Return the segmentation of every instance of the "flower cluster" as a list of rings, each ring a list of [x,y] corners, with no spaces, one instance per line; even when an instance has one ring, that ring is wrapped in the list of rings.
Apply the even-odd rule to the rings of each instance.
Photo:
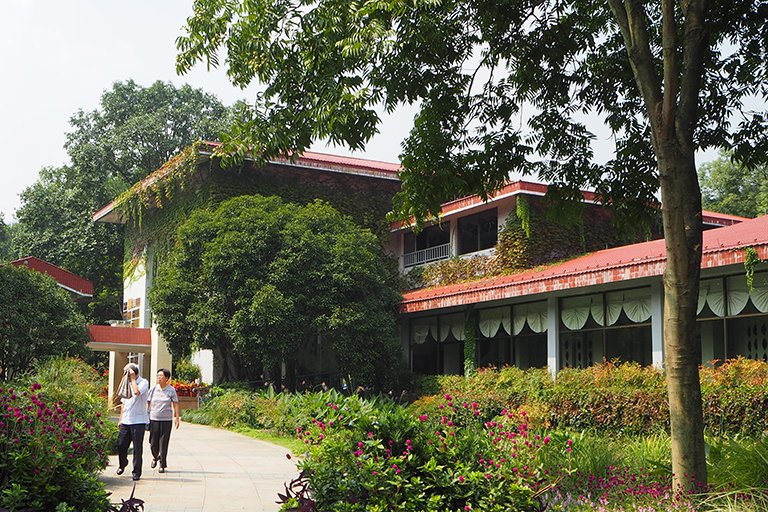
[[[91,418],[78,417],[74,409],[63,402],[49,399],[39,383],[33,383],[27,389],[19,390],[12,387],[0,387],[0,488],[16,487],[24,490],[23,496],[17,496],[13,499],[27,500],[26,504],[40,509],[40,503],[51,505],[45,500],[50,498],[55,506],[60,496],[71,490],[70,477],[81,482],[84,475],[94,473],[106,467],[108,456],[107,452],[109,441],[104,433],[104,422],[97,411]],[[6,505],[0,499],[0,506]]]
[[[559,449],[564,452],[570,445],[555,446],[550,437],[529,433],[524,414],[508,411],[490,421],[482,422],[484,414],[477,402],[455,403],[450,395],[446,395],[437,415],[402,416],[395,410],[373,412],[374,421],[364,428],[354,419],[345,420],[345,404],[329,403],[322,419],[313,418],[309,425],[297,429],[298,436],[308,447],[308,457],[300,464],[309,475],[314,497],[321,508],[334,509],[338,503],[381,503],[413,504],[420,510],[527,510],[536,508],[536,492],[548,485],[538,455],[542,450]]]

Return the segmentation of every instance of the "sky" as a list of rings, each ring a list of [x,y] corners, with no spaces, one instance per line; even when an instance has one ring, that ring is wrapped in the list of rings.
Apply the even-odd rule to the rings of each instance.
[[[187,75],[178,76],[175,71],[175,39],[181,34],[186,18],[192,14],[192,0],[133,0],[129,2],[112,0],[22,0],[3,3],[4,22],[0,37],[0,142],[5,149],[3,165],[0,169],[0,209],[7,222],[14,220],[14,212],[20,206],[19,193],[36,181],[40,168],[67,164],[68,157],[63,147],[71,116],[79,110],[91,111],[98,108],[101,95],[117,81],[132,79],[142,86],[149,86],[158,79],[179,86],[186,83],[212,93],[228,106],[239,99],[252,100],[256,88],[241,90],[230,84],[223,68],[210,70],[200,64]],[[342,147],[327,147],[322,143],[314,145],[312,150],[395,162],[400,152],[400,145],[410,128],[416,108],[406,108],[387,116],[382,114],[381,133],[369,142],[364,152],[354,154]],[[593,128],[598,137],[596,154],[613,151],[608,131]],[[697,156],[698,163],[715,158],[714,152],[703,157]]]
[[[186,18],[192,14],[192,0],[133,0],[129,2],[110,0],[23,0],[3,3],[3,28],[0,33],[0,140],[4,149],[4,161],[0,171],[0,209],[7,222],[14,220],[14,212],[20,205],[18,194],[35,181],[41,168],[66,164],[68,157],[63,147],[71,116],[79,110],[91,111],[98,107],[101,95],[117,81],[132,79],[142,86],[149,86],[158,79],[179,86],[186,83],[211,93],[228,105],[240,99],[252,100],[255,87],[244,91],[229,84],[224,69],[207,70],[205,65],[198,65],[189,75],[177,76],[175,70],[175,39],[181,34]],[[408,130],[403,130],[403,122],[410,122],[413,112],[404,111],[385,119],[379,135],[373,139],[364,152],[354,156],[397,162],[401,142]],[[347,155],[353,154],[346,149],[318,144],[315,150]]]

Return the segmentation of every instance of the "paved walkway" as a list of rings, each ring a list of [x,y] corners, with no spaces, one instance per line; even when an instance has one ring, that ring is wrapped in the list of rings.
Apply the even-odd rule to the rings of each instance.
[[[277,493],[283,490],[283,484],[296,476],[297,472],[294,462],[286,458],[287,449],[233,432],[182,422],[180,428],[172,432],[168,457],[168,469],[163,475],[150,468],[151,456],[148,441],[148,432],[145,436],[143,475],[137,483],[135,497],[145,500],[145,512],[267,512],[278,511]],[[130,462],[122,476],[114,475],[118,464],[115,454],[100,478],[112,494],[111,501],[115,503],[130,496],[133,485]]]

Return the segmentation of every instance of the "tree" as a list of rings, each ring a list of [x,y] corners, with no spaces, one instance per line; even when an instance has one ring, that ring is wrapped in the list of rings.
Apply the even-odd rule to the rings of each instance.
[[[12,265],[1,265],[0,270],[0,380],[10,380],[30,369],[38,361],[44,360],[50,357],[67,355],[84,357],[89,354],[86,344],[89,340],[84,317],[80,314],[75,304],[64,290],[50,277],[23,267],[17,268]]]
[[[319,201],[302,206],[282,202],[278,197],[242,196],[224,202],[214,210],[198,210],[179,228],[175,247],[161,266],[149,296],[160,332],[175,357],[185,356],[192,348],[213,349],[221,380],[257,379],[263,367],[270,370],[281,363],[286,365],[288,386],[293,388],[300,348],[320,337],[329,342],[342,375],[351,375],[357,383],[380,387],[390,382],[400,359],[400,348],[395,337],[395,318],[400,297],[397,291],[396,269],[383,254],[379,241],[369,230],[362,229],[327,203]],[[279,383],[280,371],[272,374]]]
[[[229,120],[230,112],[213,96],[187,86],[176,88],[171,83],[156,82],[147,88],[130,81],[117,83],[102,95],[100,107],[92,112],[79,111],[70,121],[73,129],[67,136],[66,148],[72,164],[64,167],[42,169],[38,180],[21,194],[22,204],[17,213],[17,235],[14,240],[14,253],[22,256],[34,255],[94,281],[95,298],[89,305],[89,321],[101,322],[121,317],[120,299],[122,286],[123,232],[120,226],[92,222],[92,214],[130,186],[158,168],[173,155],[196,140],[216,138],[219,131]]]
[[[11,256],[12,232],[12,227],[6,224],[3,213],[0,211],[0,262],[9,260]]]
[[[585,0],[419,1],[386,0],[373,2],[270,0],[196,0],[183,37],[178,38],[177,70],[184,73],[200,59],[217,66],[219,48],[226,48],[229,77],[241,87],[256,79],[266,84],[265,92],[256,100],[253,115],[234,126],[222,150],[229,154],[239,145],[258,155],[304,150],[313,139],[322,138],[358,149],[377,131],[377,105],[389,109],[405,103],[422,102],[411,132],[403,144],[402,192],[395,200],[396,213],[421,219],[438,211],[441,202],[458,194],[486,194],[504,184],[511,170],[535,175],[556,185],[552,194],[575,199],[579,187],[591,187],[624,218],[636,217],[660,186],[666,246],[664,345],[671,419],[674,485],[689,489],[706,480],[702,416],[698,369],[701,350],[694,333],[701,255],[701,202],[694,158],[696,148],[734,147],[737,159],[753,166],[765,160],[767,115],[744,108],[745,98],[766,96],[766,43],[768,3],[760,1]],[[615,144],[614,157],[603,163],[596,161],[586,121],[605,124]]]
[[[702,200],[704,208],[724,213],[752,218],[762,215],[768,214],[768,166],[764,165],[751,168],[733,161],[730,154],[722,152],[718,158],[701,166],[698,171],[702,192]]]

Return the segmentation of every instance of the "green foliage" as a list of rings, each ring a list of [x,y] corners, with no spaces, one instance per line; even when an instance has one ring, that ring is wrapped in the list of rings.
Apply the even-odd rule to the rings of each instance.
[[[438,213],[440,203],[459,194],[483,193],[502,186],[511,170],[561,184],[568,195],[588,185],[599,191],[601,200],[614,204],[622,216],[632,217],[653,201],[658,181],[649,137],[648,90],[657,90],[665,54],[653,50],[662,47],[658,1],[647,7],[633,29],[647,34],[646,75],[633,76],[640,64],[630,65],[621,27],[627,13],[588,2],[543,2],[534,11],[514,2],[500,10],[496,4],[482,4],[389,1],[365,4],[323,0],[307,4],[297,1],[221,2],[197,0],[186,27],[187,34],[178,39],[177,71],[187,72],[199,61],[218,67],[220,50],[226,47],[228,75],[240,87],[257,80],[267,87],[227,134],[228,153],[241,145],[265,154],[304,150],[316,139],[327,139],[359,150],[376,131],[380,119],[374,109],[383,102],[387,110],[419,101],[421,106],[404,146],[403,194],[396,201],[396,210],[403,218],[415,214],[421,220]],[[766,121],[758,111],[733,124],[724,113],[738,108],[754,88],[764,92],[766,87],[749,69],[762,67],[761,55],[766,16],[752,16],[748,25],[741,20],[753,11],[751,2],[740,2],[733,9],[707,8],[701,18],[676,13],[675,26],[706,19],[707,42],[682,38],[673,41],[679,52],[694,47],[707,57],[693,73],[706,79],[689,91],[700,116],[692,120],[693,148],[732,147],[737,140],[737,152],[751,162],[764,162],[765,152],[759,138]],[[616,141],[614,158],[594,158],[593,133],[582,121],[587,115],[592,123],[604,123]],[[725,41],[739,41],[721,53],[715,49]],[[683,65],[674,65],[672,73],[682,81]],[[463,64],[480,54],[476,67]],[[524,105],[533,114],[520,117]]]
[[[520,211],[510,214],[506,220],[504,229],[500,234],[495,253],[497,274],[507,274],[573,257],[577,255],[618,245],[620,231],[615,224],[611,213],[603,208],[551,202],[534,198],[526,199],[518,196],[517,205],[524,204],[522,220]],[[589,223],[590,228],[587,232],[582,228],[585,222]],[[639,239],[637,232],[632,241]]]
[[[301,152],[319,138],[360,150],[376,132],[380,120],[374,108],[383,105],[389,112],[402,105],[419,104],[412,128],[402,145],[402,191],[394,198],[395,217],[419,221],[439,216],[442,203],[457,196],[479,194],[483,199],[506,184],[512,171],[554,184],[548,191],[566,201],[581,200],[581,189],[594,189],[598,201],[612,205],[621,224],[642,232],[655,218],[650,208],[660,187],[664,205],[669,267],[667,274],[678,286],[667,286],[667,304],[672,304],[681,323],[680,336],[668,346],[681,348],[668,359],[680,365],[672,370],[671,392],[676,396],[695,382],[696,363],[683,354],[695,350],[695,310],[701,253],[701,204],[695,166],[696,150],[733,147],[738,160],[752,167],[768,162],[766,108],[747,109],[753,98],[767,96],[766,66],[768,11],[747,0],[724,3],[696,0],[681,3],[562,0],[490,2],[386,0],[371,2],[280,0],[196,0],[183,37],[177,38],[177,72],[187,72],[199,60],[216,67],[220,50],[226,48],[227,74],[234,83],[242,86],[257,80],[265,85],[250,114],[243,116],[226,137],[222,153],[239,156],[249,150],[263,156]],[[699,400],[672,400],[674,418],[691,418],[673,430],[690,448],[675,461],[676,479],[687,473],[706,480]],[[607,129],[614,144],[614,155],[594,154],[595,133],[585,121]],[[743,114],[735,122],[731,112]]]
[[[765,488],[768,483],[768,437],[752,438],[740,436],[725,438],[716,438],[710,441],[709,446],[708,472],[711,476],[712,483],[721,486],[727,486],[737,489]]]
[[[183,382],[195,382],[196,380],[201,378],[202,374],[200,366],[194,363],[188,358],[181,358],[174,363],[174,378]]]
[[[12,379],[31,369],[34,363],[54,356],[69,355],[85,356],[91,351],[85,346],[89,340],[84,319],[69,296],[51,277],[22,267],[18,268],[12,265],[1,265],[0,270],[0,351],[0,381]]]
[[[12,226],[7,225],[5,222],[4,216],[2,212],[0,212],[0,262],[11,260],[12,252]]]
[[[172,155],[199,139],[213,139],[228,121],[227,109],[214,97],[189,86],[176,87],[168,83],[156,82],[147,88],[130,81],[115,83],[110,90],[104,92],[98,109],[89,112],[79,111],[72,117],[66,145],[71,164],[64,167],[42,169],[39,179],[21,194],[22,204],[16,214],[18,221],[14,228],[13,254],[20,256],[34,255],[93,281],[95,288],[95,298],[88,306],[89,321],[97,323],[121,317],[120,299],[122,286],[123,228],[119,225],[93,222],[92,215],[133,184],[164,164]]]
[[[496,274],[496,267],[494,258],[487,256],[475,256],[468,258],[452,257],[452,258],[432,263],[423,267],[422,276],[424,286],[440,286],[475,280],[492,275]]]
[[[753,288],[754,272],[756,266],[762,262],[758,255],[756,250],[752,247],[747,247],[745,250],[744,262],[746,282],[748,291],[751,293]]]
[[[473,309],[467,312],[464,330],[464,352],[463,356],[464,368],[464,375],[468,377],[477,369],[476,352],[477,333],[475,327],[477,314]]]
[[[102,512],[108,508],[108,494],[96,476],[106,465],[108,451],[116,440],[116,425],[102,420],[106,409],[106,402],[95,395],[100,379],[93,369],[79,360],[63,359],[49,362],[38,366],[35,374],[17,385],[0,386],[0,407],[7,412],[0,422],[0,506],[12,510],[75,510],[87,512]]]
[[[702,206],[706,209],[728,214],[752,218],[768,213],[768,167],[763,165],[750,168],[734,160],[732,153],[721,152],[718,158],[701,166],[698,171],[702,192]]]
[[[514,367],[506,367],[499,370],[481,369],[466,378],[455,376],[439,376],[422,379],[421,393],[427,393],[411,405],[418,414],[432,414],[436,412],[435,396],[450,394],[458,401],[476,400],[485,411],[497,412],[504,408],[526,410],[532,425],[574,430],[590,430],[609,436],[634,435],[643,433],[668,431],[667,391],[663,373],[652,367],[642,367],[634,363],[613,364],[609,362],[583,369],[563,369],[553,382],[546,369],[521,370]],[[706,432],[715,437],[738,434],[756,436],[763,432],[768,421],[768,363],[736,358],[712,368],[701,368],[701,378]]]
[[[314,497],[329,510],[376,510],[384,504],[397,510],[460,510],[464,505],[455,500],[471,501],[474,509],[493,510],[493,503],[480,501],[498,499],[506,492],[495,486],[495,476],[508,475],[505,461],[513,461],[519,470],[526,465],[534,470],[525,476],[527,484],[538,482],[533,488],[547,490],[540,496],[550,510],[621,510],[644,503],[658,510],[691,510],[689,502],[678,502],[670,491],[670,436],[663,431],[601,430],[552,429],[553,424],[568,426],[565,418],[554,421],[543,401],[559,399],[549,393],[556,387],[546,371],[505,368],[499,371],[480,370],[467,379],[458,375],[423,378],[423,390],[454,389],[459,393],[424,396],[406,409],[383,397],[364,399],[334,391],[296,394],[213,389],[216,398],[198,411],[184,411],[184,418],[236,429],[257,428],[285,435],[299,434],[302,449],[292,448],[295,453],[306,452],[309,458],[303,463]],[[766,480],[766,447],[757,430],[758,437],[713,438],[709,442],[708,464],[713,487],[739,489],[761,488]],[[660,374],[633,365],[623,368],[609,365],[571,376],[566,385],[611,389],[658,388]],[[548,436],[546,446],[499,457],[510,445],[492,441],[503,436],[510,419],[516,428],[523,426],[529,440],[540,443]],[[712,370],[721,386],[737,386],[742,379],[762,378],[756,368],[749,372],[734,368],[721,372]],[[721,492],[705,496],[706,503],[725,499]],[[759,503],[760,495],[746,492],[746,503]],[[530,496],[530,492],[514,488],[517,497]],[[559,482],[551,490],[543,480]],[[490,427],[495,433],[493,439],[486,437]],[[506,483],[521,477],[520,470]]]
[[[713,368],[701,368],[701,380],[705,427],[707,432],[715,436],[723,436],[739,433],[753,435],[764,431],[768,420],[768,363],[740,358],[733,360],[729,360]]]
[[[508,216],[499,237],[493,256],[478,256],[470,258],[453,258],[418,267],[418,275],[409,275],[412,287],[427,286],[440,286],[474,280],[495,275],[511,274],[542,265],[549,264],[587,252],[615,246],[624,230],[618,228],[611,213],[604,208],[552,202],[533,197],[517,196],[517,210]],[[585,218],[591,227],[588,231],[584,230]],[[633,240],[638,240],[640,233],[633,233]]]
[[[179,229],[175,250],[161,267],[150,296],[160,329],[176,357],[190,353],[190,340],[199,347],[212,349],[225,369],[224,380],[241,378],[284,360],[290,366],[298,364],[297,353],[302,344],[319,335],[329,341],[341,374],[349,374],[360,384],[379,386],[392,381],[398,369],[399,349],[394,334],[394,319],[398,300],[395,270],[383,253],[377,238],[325,203],[318,201],[302,206],[284,203],[277,197],[243,196],[223,202],[216,210],[197,210]]]

